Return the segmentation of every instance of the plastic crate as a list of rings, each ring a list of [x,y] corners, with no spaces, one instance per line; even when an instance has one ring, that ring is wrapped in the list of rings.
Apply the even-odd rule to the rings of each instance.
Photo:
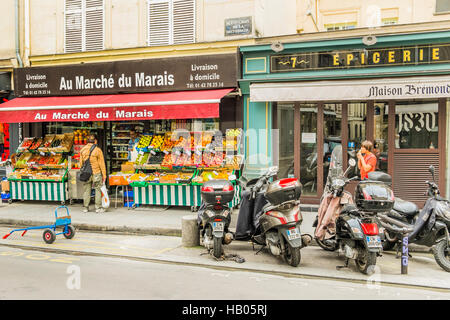
[[[124,193],[124,197],[127,198],[127,197],[130,198],[134,198],[134,192],[132,191],[125,191]]]

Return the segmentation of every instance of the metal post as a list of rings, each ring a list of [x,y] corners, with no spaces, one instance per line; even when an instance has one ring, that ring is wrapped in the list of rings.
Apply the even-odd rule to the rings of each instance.
[[[408,241],[408,234],[406,233],[403,234],[402,243],[402,248],[401,267],[401,274],[407,274],[408,272],[408,262],[409,258]]]

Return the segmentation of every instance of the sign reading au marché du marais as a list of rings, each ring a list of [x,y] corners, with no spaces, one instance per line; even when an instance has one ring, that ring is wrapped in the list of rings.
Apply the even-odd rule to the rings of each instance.
[[[391,48],[380,48],[341,50],[322,52],[305,52],[294,54],[275,55],[271,56],[271,72],[282,72],[333,69],[360,68],[383,66],[398,66],[428,64],[439,63],[446,63],[450,62],[450,44],[438,44],[434,45],[424,45],[410,46]]]
[[[123,61],[69,65],[49,67],[35,67],[14,69],[15,96],[51,96],[126,93],[176,91],[227,88],[236,87],[239,71],[238,55],[237,54],[204,55],[196,56]]]

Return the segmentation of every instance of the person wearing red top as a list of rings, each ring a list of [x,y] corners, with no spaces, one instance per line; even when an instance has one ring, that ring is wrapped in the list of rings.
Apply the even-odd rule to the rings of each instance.
[[[358,160],[358,168],[360,169],[361,179],[361,180],[368,179],[368,173],[371,172],[375,171],[377,163],[377,159],[375,155],[372,153],[373,149],[373,145],[372,142],[366,140],[362,143],[361,148],[358,152],[357,154]]]

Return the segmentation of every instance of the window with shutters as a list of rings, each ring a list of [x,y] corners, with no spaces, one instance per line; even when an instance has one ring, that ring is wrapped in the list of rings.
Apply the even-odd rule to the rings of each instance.
[[[104,0],[65,0],[65,32],[64,47],[65,53],[102,50],[104,49]]]
[[[195,0],[148,0],[148,46],[155,46],[192,43],[195,43]]]

